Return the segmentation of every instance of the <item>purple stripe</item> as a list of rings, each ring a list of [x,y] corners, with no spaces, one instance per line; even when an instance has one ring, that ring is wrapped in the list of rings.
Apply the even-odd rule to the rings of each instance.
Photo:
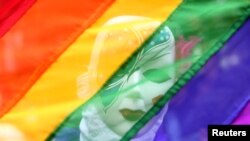
[[[206,140],[207,126],[209,124],[230,124],[250,98],[250,89],[249,85],[250,81],[250,51],[249,47],[250,43],[249,37],[250,29],[250,20],[248,20],[238,32],[233,36],[219,53],[215,55],[195,77],[171,100],[169,104],[168,110],[164,117],[164,119],[155,137],[155,141],[169,140],[170,141],[195,141]]]
[[[250,50],[248,47],[250,44],[249,36],[250,30],[250,20],[248,20],[242,27],[226,44],[223,49],[212,58],[209,61],[197,75],[169,102],[168,106],[165,106],[164,110],[150,121],[134,138],[135,140],[144,136],[151,140],[155,137],[154,141],[201,141],[206,140],[207,126],[209,124],[230,124],[234,118],[238,115],[241,110],[246,104],[250,98],[250,89],[249,85],[250,81]],[[242,122],[244,120],[245,122],[250,119],[250,104],[247,108],[248,112],[242,112],[240,116],[236,119],[236,123]],[[147,130],[158,125],[157,123],[163,119],[161,118],[165,118],[155,136],[155,133],[143,134]]]

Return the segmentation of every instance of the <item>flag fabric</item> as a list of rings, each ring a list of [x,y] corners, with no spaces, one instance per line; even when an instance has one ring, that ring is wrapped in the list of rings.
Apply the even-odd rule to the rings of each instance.
[[[41,1],[37,1],[15,25],[1,39],[4,49],[8,48],[5,44],[11,44],[12,48],[6,51],[1,51],[2,54],[7,54],[7,52],[15,53],[16,61],[15,66],[23,64],[27,66],[23,68],[17,69],[13,71],[6,70],[4,75],[6,79],[1,78],[1,96],[10,96],[11,93],[6,94],[6,89],[15,90],[24,90],[23,85],[26,87],[27,82],[30,89],[20,92],[21,96],[16,91],[14,96],[20,96],[21,100],[13,99],[17,102],[15,106],[8,104],[8,108],[4,109],[6,106],[2,103],[1,111],[8,111],[10,107],[12,109],[1,118],[1,124],[5,127],[10,127],[15,129],[22,133],[25,140],[44,140],[71,112],[81,104],[88,100],[94,93],[85,95],[83,97],[78,95],[77,78],[88,71],[88,67],[92,53],[93,46],[96,37],[102,25],[110,19],[117,16],[125,15],[143,17],[147,19],[154,20],[160,23],[173,11],[180,2],[179,0],[168,2],[163,0],[157,1],[151,4],[152,1],[146,1],[141,5],[142,1],[138,0],[131,3],[129,7],[124,7],[128,2],[125,0],[118,1],[111,3],[113,1],[92,1],[89,6],[89,1],[76,1],[72,2],[66,1],[62,2],[56,1]],[[106,74],[99,80],[103,83],[138,46],[134,45],[129,48],[122,49],[123,55],[119,54],[113,58],[109,58],[114,63],[108,67],[103,66]],[[92,20],[96,21],[88,29],[82,32],[82,27]],[[2,59],[1,68],[2,72],[2,63],[4,69],[8,69],[8,65],[12,64]],[[80,10],[86,10],[93,14],[90,18],[80,16],[87,13]],[[57,47],[64,50],[62,51],[59,58],[53,58],[58,51]],[[7,58],[3,58],[9,61],[13,61],[11,54],[8,54]],[[98,2],[103,2],[95,7],[91,8],[90,5],[98,4]],[[7,103],[8,99],[1,98],[1,102]],[[43,55],[46,48],[51,49]],[[5,87],[8,83],[14,86],[9,87]],[[154,31],[152,28],[147,35]],[[44,63],[39,63],[40,58]],[[29,24],[33,26],[31,31]],[[37,69],[32,73],[33,68]],[[23,43],[18,43],[20,39]],[[83,8],[84,5],[89,8]],[[16,74],[7,74],[9,73],[18,73]],[[146,13],[143,11],[151,11]],[[38,69],[35,65],[39,65]],[[12,81],[19,81],[17,83]],[[80,36],[76,39],[79,34]]]
[[[196,6],[203,3],[195,1],[187,1],[179,5],[178,9],[174,11],[169,19],[161,25],[161,26],[142,46],[111,78],[92,99],[78,109],[67,119],[59,127],[50,139],[54,136],[56,141],[56,139],[64,138],[64,135],[79,137],[80,134],[81,140],[99,140],[104,137],[108,140],[120,140],[118,139],[129,140],[133,136],[137,129],[143,126],[146,118],[150,119],[156,114],[160,104],[166,104],[160,101],[161,103],[153,107],[157,110],[151,109],[151,115],[147,114],[138,123],[137,121],[150,109],[162,95],[161,93],[167,91],[173,84],[175,80],[174,77],[178,77],[179,73],[185,72],[185,68],[181,68],[171,61],[176,58],[175,62],[179,61],[180,65],[189,65],[200,59],[198,67],[190,69],[191,73],[198,70],[201,65],[208,57],[207,52],[211,54],[222,47],[215,42],[225,42],[228,38],[245,20],[249,13],[245,11],[246,1],[241,1],[242,3],[233,4],[233,1],[229,2],[218,8],[212,8],[218,1],[209,1],[205,6],[200,5],[199,8],[195,9]],[[186,58],[178,58],[171,56],[175,52],[176,48],[173,44],[174,40],[171,40],[171,32],[175,33],[176,45],[178,44],[178,34],[184,38],[189,38],[193,39],[193,54],[187,54]],[[200,24],[210,21],[212,26],[202,27]],[[216,15],[216,23],[221,20],[221,24],[215,25],[211,22],[215,17],[212,15]],[[169,33],[170,38],[167,41],[159,39]],[[76,129],[80,124],[80,133],[77,134],[70,132]],[[147,136],[147,132],[144,132],[144,136],[140,136],[137,140],[141,140]],[[189,8],[193,10],[193,14],[187,13],[185,10]],[[175,89],[181,86],[175,85],[171,92]],[[172,31],[163,31],[168,29],[167,24]],[[209,16],[204,16],[203,13],[209,13]],[[193,31],[192,29],[193,20],[195,25]],[[178,71],[176,72],[172,69],[176,67]],[[182,79],[178,82],[185,84]],[[154,65],[150,64],[151,59],[153,61]],[[181,16],[183,20],[178,20]],[[165,72],[160,72],[162,68]],[[170,97],[166,93],[165,97]],[[161,46],[165,47],[162,51]],[[194,18],[196,16],[198,23]],[[155,62],[161,62],[160,65]],[[202,59],[198,58],[202,55]],[[189,72],[188,77],[191,77]],[[100,48],[103,46],[101,43]],[[164,54],[165,50],[167,55]],[[209,32],[206,30],[212,30]],[[150,86],[146,85],[150,83]],[[214,44],[217,46],[213,47]],[[158,83],[157,85],[153,83]]]
[[[172,14],[170,19],[167,21],[169,26],[175,34],[175,36],[197,37],[201,38],[199,43],[193,49],[201,49],[203,53],[197,62],[189,69],[165,95],[140,121],[128,132],[124,138],[126,140],[133,136],[137,133],[139,129],[145,126],[146,122],[155,116],[159,111],[167,102],[170,98],[178,92],[182,87],[204,64],[208,58],[221,48],[228,39],[242,24],[249,15],[248,9],[246,5],[243,0],[242,5],[238,3],[239,5],[233,3],[229,1],[223,3],[223,6],[215,7],[212,5],[221,4],[219,1],[207,1],[206,5],[200,1],[186,1],[180,5],[178,9]],[[192,14],[185,12],[189,9],[192,9]],[[191,43],[186,43],[187,46],[183,45],[179,47],[184,47],[190,46]],[[240,18],[237,20],[235,13],[238,13]],[[238,11],[241,6],[243,11]],[[219,22],[220,24],[213,23],[213,21]],[[202,25],[207,22],[206,26]],[[176,45],[178,45],[178,37]],[[179,72],[182,70],[178,68]],[[181,18],[181,20],[177,20]],[[223,13],[226,12],[227,14]],[[187,16],[190,15],[190,17]],[[186,64],[183,65],[186,66]]]
[[[176,141],[183,140],[187,141],[200,140],[207,140],[207,125],[231,124],[238,115],[244,105],[245,106],[250,99],[249,87],[247,82],[250,78],[249,71],[247,68],[249,62],[248,47],[249,41],[247,36],[250,30],[250,20],[248,20],[231,38],[217,54],[204,66],[200,72],[190,80],[186,86],[182,88],[180,92],[178,92],[174,98],[170,100],[167,111],[164,116],[164,120],[161,125],[156,134],[155,141]],[[238,123],[240,119],[241,115],[238,119]]]
[[[247,63],[247,35],[250,26],[246,21],[250,13],[250,0],[209,0],[205,1],[197,0],[176,0],[170,1],[134,0],[129,2],[125,0],[78,0],[74,1],[38,0],[12,0],[8,1],[2,0],[0,6],[0,40],[0,140],[10,140],[25,141],[42,140],[65,141],[96,141],[103,140],[107,141],[128,140],[139,141],[176,140],[184,138],[188,140],[203,140],[205,126],[211,123],[225,124],[247,124],[249,115],[247,103],[249,99],[248,89],[241,89],[236,86],[248,83],[246,79],[238,79],[237,75],[229,75],[236,72],[243,72],[238,74],[248,76]],[[214,92],[217,87],[227,91],[219,93]],[[223,71],[220,66],[229,67]],[[231,95],[222,103],[226,95]],[[198,122],[195,126],[191,126],[194,122]],[[240,97],[236,91],[241,93]],[[217,55],[213,56],[218,51]]]
[[[100,7],[104,10],[103,7],[107,6],[110,2],[96,1],[87,5],[88,1],[80,0],[75,3],[68,1],[61,3],[53,1],[48,1],[37,1],[31,8],[12,28],[12,29],[1,38],[1,63],[4,65],[1,70],[1,86],[2,108],[0,115],[2,115],[12,107],[17,101],[23,95],[45,70],[68,46],[73,40],[76,37],[93,22],[94,18],[101,12]],[[78,4],[78,2],[83,4],[83,7]],[[47,31],[50,31],[49,37]],[[31,29],[31,24],[33,28]]]

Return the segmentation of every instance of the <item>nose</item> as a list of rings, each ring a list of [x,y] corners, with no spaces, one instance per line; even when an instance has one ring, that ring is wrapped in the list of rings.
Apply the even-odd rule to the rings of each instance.
[[[142,78],[142,74],[140,70],[138,70],[134,72],[133,73],[130,77],[128,82],[132,84],[138,84],[136,83],[140,82],[141,78]]]
[[[142,87],[141,88],[143,81],[142,73],[139,71],[137,71],[135,72],[129,77],[128,81],[125,85],[126,90],[127,89],[125,93],[126,97],[125,99],[131,102],[131,105],[134,105],[135,107],[139,107],[143,109],[144,109],[145,102],[143,98]]]
[[[140,85],[141,86],[143,82],[143,76],[141,71],[139,70],[134,72],[133,73],[129,78],[127,82],[126,86],[128,89],[128,91],[136,91],[134,92],[132,93],[140,93],[141,89]]]
[[[119,109],[123,109],[125,107],[131,110],[139,110],[139,109],[144,111],[146,110],[145,107],[145,102],[143,98],[140,93],[137,92],[133,90],[131,91],[129,91],[122,101],[120,105]]]
[[[136,100],[137,99],[142,99],[142,93],[141,89],[143,88],[141,88],[143,81],[142,83],[143,79],[142,74],[139,70],[135,72],[133,72],[133,73],[129,78],[127,82],[124,86],[126,92],[124,92],[128,94],[127,95],[126,97],[130,99]]]
[[[129,93],[127,97],[127,98],[131,99],[136,100],[142,99],[141,93],[139,93],[139,92],[135,90],[131,90],[130,92],[129,90]]]

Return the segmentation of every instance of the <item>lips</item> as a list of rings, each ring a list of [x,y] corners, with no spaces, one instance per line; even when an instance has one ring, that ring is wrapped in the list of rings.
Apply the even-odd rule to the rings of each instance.
[[[162,95],[160,95],[152,99],[152,103],[155,104],[164,96]]]
[[[140,119],[145,113],[144,111],[140,110],[132,110],[125,108],[127,109],[121,109],[120,112],[125,119],[129,121],[136,121]]]

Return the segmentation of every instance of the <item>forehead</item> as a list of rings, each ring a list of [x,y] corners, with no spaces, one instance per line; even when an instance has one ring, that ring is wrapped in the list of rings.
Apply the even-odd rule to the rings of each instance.
[[[144,23],[143,20],[131,20],[133,21],[128,21],[133,23],[134,24],[129,24],[127,20],[127,22],[123,23],[114,23],[110,25],[105,25],[111,27],[106,30],[98,35],[95,41],[99,43],[95,43],[94,48],[100,48],[97,50],[93,50],[97,54],[98,58],[91,58],[92,60],[96,60],[97,64],[95,69],[99,72],[104,73],[106,72],[108,68],[118,68],[134,51],[140,47],[143,42],[147,39],[149,35],[151,35],[160,24],[160,22],[156,21],[152,21],[146,20]]]
[[[160,22],[152,21],[144,21],[146,22],[140,21],[131,21],[131,24],[130,22],[113,24],[112,25],[108,25],[108,30],[104,30],[104,32],[100,34],[102,36],[98,36],[97,39],[99,43],[98,45],[101,49],[101,55],[112,52],[114,50],[120,51],[121,50],[127,50],[131,48],[138,48],[155,30],[160,24]]]
[[[170,49],[172,50],[169,50],[169,53],[156,59],[157,60],[145,60],[145,63],[141,66],[138,67],[142,70],[146,70],[154,68],[160,68],[167,67],[173,64],[175,56],[174,51],[174,49]]]
[[[174,38],[171,32],[168,27],[165,27],[165,28],[157,32],[160,32],[160,34],[158,34],[152,38],[151,39],[149,43],[145,45],[144,49],[141,50],[137,55],[136,59],[137,59],[136,63],[137,67],[139,67],[143,69],[153,68],[160,67],[168,66],[168,65],[173,63],[175,56],[175,51]]]

